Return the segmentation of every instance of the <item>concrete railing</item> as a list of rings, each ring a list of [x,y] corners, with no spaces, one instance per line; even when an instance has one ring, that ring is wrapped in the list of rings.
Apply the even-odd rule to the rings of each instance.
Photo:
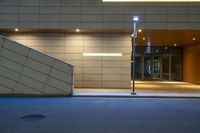
[[[73,80],[73,67],[72,65],[62,61],[30,48],[23,45],[19,43],[2,36],[0,36],[0,94],[11,95],[43,95],[41,96],[50,95],[71,95],[73,92],[74,81]]]

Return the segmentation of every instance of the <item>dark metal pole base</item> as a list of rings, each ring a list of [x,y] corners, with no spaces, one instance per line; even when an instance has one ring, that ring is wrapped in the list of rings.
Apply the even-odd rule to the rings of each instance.
[[[132,92],[131,95],[136,95],[136,93],[134,92]]]

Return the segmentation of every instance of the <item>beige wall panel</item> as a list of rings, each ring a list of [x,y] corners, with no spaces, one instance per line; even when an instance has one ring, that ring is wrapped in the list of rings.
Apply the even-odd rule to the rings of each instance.
[[[27,39],[30,40],[45,40],[46,36],[45,38],[45,33],[27,33]]]
[[[131,49],[133,48],[129,47],[122,47],[122,53],[125,53],[130,54],[131,53]]]
[[[84,74],[102,74],[102,68],[101,67],[99,68],[86,68],[82,69],[84,70]]]
[[[83,67],[74,67],[74,73],[77,74],[83,74]]]
[[[131,85],[131,83],[129,82],[122,82],[116,81],[118,82],[105,82],[107,81],[103,82],[102,87],[107,88],[125,88],[130,89]]]
[[[129,34],[121,33],[29,33],[27,34],[18,34],[20,35],[13,34],[17,37],[14,38],[25,40],[24,41],[33,48],[42,52],[45,52],[51,56],[72,64],[74,65],[75,81],[75,87],[102,87],[103,82],[112,81],[120,81],[118,82],[130,80],[130,53],[131,47]],[[122,53],[122,56],[110,56],[106,57],[96,56],[83,56],[84,51],[86,53],[98,53],[102,52],[107,53]],[[90,80],[94,81],[98,79],[98,82],[92,83],[84,83]],[[106,87],[109,87],[109,83],[113,84],[113,82],[106,83]],[[23,35],[24,37],[20,37]]]
[[[80,14],[76,14],[70,15],[72,14],[68,15],[64,14],[65,15],[61,15],[61,21],[66,21],[73,22],[71,21],[76,22],[80,22],[81,20],[81,15]]]
[[[93,75],[85,74],[84,75],[83,79],[84,77],[84,81],[92,81],[90,82],[95,81],[102,81],[102,77],[104,76],[100,75],[96,75],[92,74]]]
[[[112,40],[121,39],[121,37],[122,33],[103,33],[103,40]]]
[[[65,47],[46,47],[46,52],[49,53],[59,53],[57,54],[61,53],[65,53]]]
[[[122,54],[122,60],[125,61],[131,61],[131,54]]]
[[[45,40],[43,39],[44,40],[39,40],[33,39],[35,40],[29,39],[27,39],[27,44],[28,46],[39,47],[44,47],[45,45]]]
[[[83,47],[65,47],[65,52],[66,54],[71,53],[78,53],[76,54],[81,53],[83,52]]]
[[[80,60],[80,61],[84,59],[82,58],[84,58],[82,53],[80,54],[65,54],[65,60],[72,60],[73,61]]]
[[[107,61],[105,60],[116,61],[121,61],[122,59],[122,57],[120,56],[109,56],[107,57],[103,57],[103,62],[104,60]]]
[[[83,74],[75,74],[74,76],[74,80],[77,81],[82,81],[83,79]]]
[[[85,7],[81,7],[81,13],[86,14],[101,14],[102,12],[102,7],[91,7],[87,6],[89,7],[86,6]]]
[[[27,35],[24,33],[17,33],[19,34],[15,33],[12,33],[7,35],[10,39],[15,40],[26,40],[27,39]]]
[[[122,7],[103,7],[103,13],[106,14],[123,14],[124,12],[124,8]]]
[[[98,22],[82,22],[81,25],[82,30],[83,28],[90,29],[101,29],[102,27],[102,23]]]
[[[107,40],[103,40],[103,46],[119,46],[119,48],[122,44],[122,41],[120,40],[115,39],[117,40],[109,40],[105,39]]]
[[[50,39],[52,40],[47,39],[46,41],[45,39],[45,45],[48,47],[64,47],[65,45],[65,41],[61,39],[55,39],[57,40],[53,39]]]
[[[80,14],[80,8],[78,7],[66,7],[68,8],[64,7],[61,7],[61,13],[68,14]]]
[[[75,40],[76,39],[66,39],[65,41],[65,45],[66,47],[70,46],[68,47],[72,46],[76,46],[80,47],[83,46],[83,40],[79,39]]]
[[[121,47],[114,46],[116,47],[103,47],[103,53],[121,53],[122,51]]]
[[[118,68],[122,67],[122,62],[120,61],[103,61],[103,67],[108,68],[106,67],[115,68],[117,67]]]
[[[130,81],[131,79],[131,75],[130,74],[128,75],[122,75],[121,79],[122,78],[121,80],[124,81]]]
[[[98,67],[102,67],[102,61],[84,61],[84,67],[90,67],[93,68],[91,67],[97,68]]]
[[[101,61],[103,57],[97,56],[83,56],[84,61]]]
[[[83,88],[84,86],[84,82],[82,81],[76,81],[74,85],[76,88]]]
[[[98,22],[102,20],[102,15],[84,15],[84,17],[82,19],[83,22]]]
[[[132,75],[131,74],[131,68],[129,67],[127,68],[122,68],[122,74]],[[131,66],[131,65],[130,64],[130,66]]]
[[[49,33],[45,33],[45,35],[46,39],[51,40],[64,40],[65,38],[65,33],[59,33],[47,32]]]
[[[122,61],[122,67],[130,68],[131,66],[131,62],[129,61]]]
[[[117,75],[122,74],[122,68],[103,68],[103,74],[119,74]]]
[[[121,75],[113,75],[109,74],[111,75],[103,75],[103,81],[107,81],[105,82],[110,81],[121,81],[121,77],[122,79]]]
[[[92,46],[88,47],[90,46],[85,47],[84,45],[84,52],[87,53],[98,53],[102,52],[102,47],[98,47],[100,46],[97,47],[96,46],[94,47]]]
[[[131,40],[126,40],[128,41],[122,41],[122,46],[127,47],[125,46],[131,47],[132,45],[132,44]]]
[[[103,33],[93,33],[91,36],[91,33],[84,33],[84,40],[87,40],[85,41],[90,40],[102,40]]]
[[[97,82],[99,81],[91,81],[93,82],[89,81],[85,81],[83,82],[84,86],[84,87],[93,88],[101,88],[102,86],[102,82],[101,81]]]
[[[66,33],[65,36],[65,40],[69,40],[67,39],[71,40],[69,39],[75,40],[73,39],[78,40],[83,40],[83,34],[81,33],[76,33],[78,34],[72,33]]]
[[[84,39],[83,43],[84,41],[84,46],[96,46],[97,47],[102,46],[102,40],[100,39],[95,39],[97,40],[93,39],[94,40],[90,39],[91,40],[87,39],[89,40]]]

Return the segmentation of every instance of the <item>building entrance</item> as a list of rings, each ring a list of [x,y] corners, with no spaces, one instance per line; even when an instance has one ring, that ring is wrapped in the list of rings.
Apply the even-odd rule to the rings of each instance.
[[[169,66],[170,65],[165,63],[167,62],[161,62],[162,59],[164,59],[160,56],[136,56],[135,63],[135,77],[136,79],[147,80],[160,80],[162,76],[161,77],[161,73],[168,75],[169,75],[169,70],[167,71],[162,71],[162,69],[161,69],[164,65],[165,69],[169,69]],[[170,80],[168,79],[170,78],[166,79],[166,80]],[[165,65],[169,65],[167,66]]]
[[[180,47],[176,52],[177,53],[174,52],[173,48],[164,48],[164,50],[161,49],[164,47],[153,47],[149,53],[141,52],[143,48],[144,52],[146,48],[142,47],[138,47],[140,48],[136,48],[135,67],[135,79],[138,80],[168,80],[181,81],[182,79],[182,57],[181,52],[179,54],[177,51],[181,51],[181,49]]]

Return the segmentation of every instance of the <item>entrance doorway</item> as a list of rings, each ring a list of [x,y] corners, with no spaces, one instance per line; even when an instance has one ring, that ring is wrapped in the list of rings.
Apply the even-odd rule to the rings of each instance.
[[[181,53],[182,49],[181,48],[177,49],[178,48],[160,47],[151,47],[151,49],[148,49],[148,52],[146,52],[145,47],[139,46],[137,48],[136,46],[135,65],[135,80],[160,80],[167,80],[178,81],[182,81],[182,55]],[[131,67],[132,69],[132,65],[131,63]]]
[[[161,75],[161,57],[159,56],[136,56],[135,59],[135,79],[140,80],[160,80],[161,76],[160,73]]]

